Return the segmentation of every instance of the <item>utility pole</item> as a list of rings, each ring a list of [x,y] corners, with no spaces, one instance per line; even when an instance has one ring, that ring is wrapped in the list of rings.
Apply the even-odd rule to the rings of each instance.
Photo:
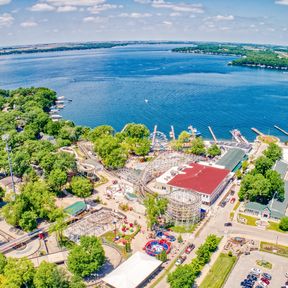
[[[8,134],[4,134],[2,137],[2,140],[5,141],[6,146],[5,150],[7,151],[8,156],[8,160],[10,172],[10,174],[12,182],[12,186],[13,194],[14,198],[16,193],[15,188],[15,186],[13,173],[12,162],[10,155],[10,148],[8,144],[9,136]]]

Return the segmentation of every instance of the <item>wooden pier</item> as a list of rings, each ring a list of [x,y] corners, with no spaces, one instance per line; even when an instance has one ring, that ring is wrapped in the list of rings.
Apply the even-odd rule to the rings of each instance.
[[[274,125],[274,129],[275,128],[287,136],[288,136],[288,132],[276,125]]]
[[[209,125],[208,128],[213,138],[215,143],[217,143],[218,142],[216,137],[211,127]]]
[[[257,129],[255,128],[251,128],[251,130],[260,136],[261,136],[265,135]]]
[[[152,142],[152,146],[155,145],[156,136],[157,132],[157,125],[155,125],[154,128]]]
[[[170,139],[171,137],[174,141],[176,139],[175,134],[174,127],[175,126],[171,125],[171,130],[169,136],[170,134]]]

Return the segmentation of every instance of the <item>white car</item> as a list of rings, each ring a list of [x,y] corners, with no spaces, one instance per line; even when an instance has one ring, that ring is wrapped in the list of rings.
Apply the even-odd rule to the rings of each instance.
[[[258,268],[252,268],[251,271],[251,273],[257,276],[261,274],[263,272]]]

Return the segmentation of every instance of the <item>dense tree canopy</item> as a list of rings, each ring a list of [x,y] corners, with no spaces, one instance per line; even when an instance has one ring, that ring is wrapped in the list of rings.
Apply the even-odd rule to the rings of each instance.
[[[151,229],[153,225],[157,223],[157,218],[160,216],[164,215],[166,211],[168,203],[168,199],[159,197],[155,194],[152,195],[147,195],[147,196],[144,201],[144,204],[146,208],[146,216],[148,223],[148,227]]]
[[[97,237],[93,236],[81,236],[79,245],[73,246],[68,256],[68,269],[74,274],[78,276],[83,277],[87,276],[96,271],[104,264],[105,258],[105,254],[101,242]]]
[[[71,187],[73,194],[74,194],[79,197],[84,198],[89,197],[92,193],[93,188],[93,184],[86,178],[78,176],[74,177],[73,176],[71,183]]]
[[[204,155],[206,154],[206,150],[203,139],[200,137],[198,137],[194,139],[191,142],[191,148],[189,150],[190,153],[197,155]]]
[[[284,231],[288,231],[288,218],[287,216],[283,216],[285,217],[282,217],[279,224],[279,228]]]
[[[212,144],[207,150],[207,152],[208,156],[213,157],[221,155],[221,150],[218,146],[217,144]]]
[[[281,147],[274,143],[270,143],[272,144],[269,144],[268,148],[264,151],[264,155],[268,158],[272,160],[274,162],[281,159],[282,155],[282,151]]]

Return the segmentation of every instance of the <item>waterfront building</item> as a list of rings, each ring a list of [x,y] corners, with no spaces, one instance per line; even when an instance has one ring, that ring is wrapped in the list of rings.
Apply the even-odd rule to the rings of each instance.
[[[201,162],[197,163],[193,163],[179,167],[174,167],[170,169],[162,175],[156,179],[155,186],[158,190],[169,192],[167,193],[172,192],[174,188],[180,188],[191,191],[200,195],[202,203],[206,205],[210,205],[214,203],[224,190],[227,186],[229,182],[233,177],[234,173],[220,166],[211,165],[205,162]]]

